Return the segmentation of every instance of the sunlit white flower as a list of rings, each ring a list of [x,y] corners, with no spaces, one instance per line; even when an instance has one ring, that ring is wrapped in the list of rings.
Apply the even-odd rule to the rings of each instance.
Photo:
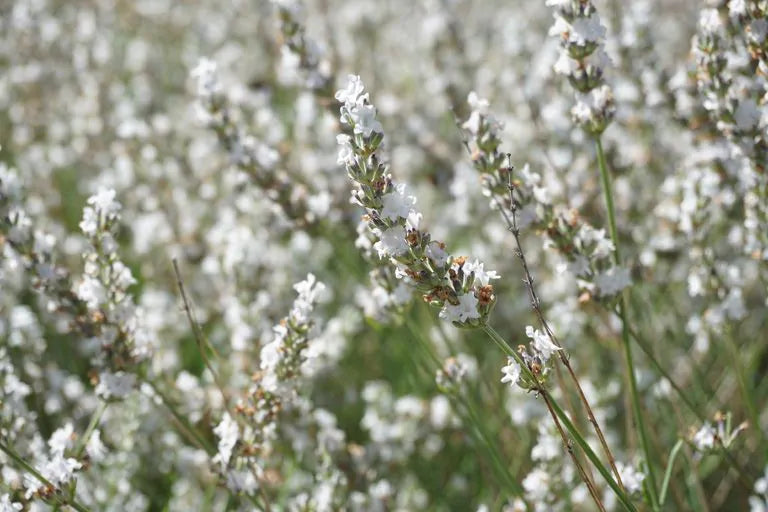
[[[52,459],[47,462],[40,471],[46,479],[58,485],[64,484],[72,480],[76,471],[82,467],[82,464],[73,458],[66,458],[61,455],[54,455]]]
[[[217,73],[217,63],[207,58],[203,57],[198,62],[196,66],[190,71],[190,76],[197,80],[197,94],[201,97],[209,97],[221,90],[221,85],[218,80]]]
[[[86,275],[77,287],[75,291],[78,297],[86,303],[89,309],[97,309],[106,299],[106,294],[107,292],[99,280],[93,277]]]
[[[717,432],[711,424],[707,422],[695,433],[692,439],[696,449],[703,452],[713,448],[715,443],[715,437]]]
[[[501,381],[503,383],[509,383],[513,388],[517,383],[521,373],[521,368],[514,358],[508,357],[507,364],[501,370],[503,374]]]
[[[639,471],[630,465],[626,465],[617,461],[616,466],[619,472],[623,484],[629,494],[633,494],[641,492],[642,488],[642,484],[646,475]]]
[[[406,195],[406,184],[402,183],[395,185],[392,191],[382,196],[382,204],[381,217],[391,220],[396,221],[400,218],[407,218],[416,202],[416,198],[411,195]]]
[[[107,449],[101,439],[101,434],[100,430],[96,429],[91,434],[86,446],[86,452],[92,461],[96,461],[97,462],[103,460],[107,453]]]
[[[552,354],[561,349],[550,339],[549,335],[537,329],[535,329],[531,326],[526,326],[526,335],[533,340],[532,342],[532,346],[536,351],[544,360],[548,360]]]
[[[397,256],[406,253],[409,247],[405,238],[405,229],[401,226],[394,226],[396,227],[389,228],[380,233],[380,240],[374,244],[374,248],[377,252],[380,259],[389,256]]]
[[[478,300],[472,292],[458,296],[459,304],[455,305],[448,303],[446,303],[439,316],[451,322],[464,322],[481,317],[477,309]]]
[[[487,286],[490,282],[490,280],[498,279],[502,276],[498,275],[496,271],[484,271],[484,265],[485,264],[476,259],[473,261],[468,261],[464,263],[463,268],[465,275],[474,274],[475,282],[482,286]]]
[[[52,454],[62,456],[66,450],[73,447],[74,443],[74,429],[72,423],[67,423],[67,425],[56,430],[51,436],[48,442],[48,444]]]
[[[383,133],[383,128],[380,122],[377,120],[375,107],[369,104],[362,104],[354,106],[347,111],[354,125],[354,134],[361,134],[365,137],[370,137],[374,132],[379,133]]]
[[[338,134],[336,137],[337,143],[340,147],[338,151],[337,164],[342,165],[352,164],[355,159],[354,151],[351,142],[351,137],[346,134]]]
[[[219,437],[218,452],[214,457],[213,462],[220,463],[222,468],[226,468],[232,455],[232,451],[239,438],[239,428],[237,422],[227,413],[225,413],[220,423],[213,429],[215,434]]]
[[[338,90],[335,94],[335,99],[349,107],[352,106],[360,101],[364,90],[364,85],[359,75],[353,75],[349,74],[347,84],[344,89]]]
[[[433,261],[436,266],[440,267],[444,266],[447,262],[448,258],[448,253],[444,250],[444,245],[436,241],[432,241],[426,248],[425,253],[429,259]]]
[[[571,23],[571,29],[569,32],[569,42],[582,46],[587,43],[596,42],[604,38],[606,33],[606,28],[601,24],[599,16],[596,12],[587,17],[576,17]]]

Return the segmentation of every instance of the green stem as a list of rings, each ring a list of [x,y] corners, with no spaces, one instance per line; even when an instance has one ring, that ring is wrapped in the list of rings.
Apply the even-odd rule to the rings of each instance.
[[[615,211],[612,192],[611,176],[608,171],[604,153],[600,137],[598,135],[595,139],[598,162],[600,173],[602,187],[608,218],[610,233],[614,246],[614,264],[620,262],[620,253],[615,216]]]
[[[147,382],[153,390],[160,398],[163,404],[182,427],[182,431],[193,441],[197,443],[199,448],[200,447],[210,455],[216,454],[216,450],[202,437],[183,415],[179,412],[175,406],[159,389],[151,380],[147,379]]]
[[[498,454],[498,450],[494,447],[489,435],[484,426],[477,413],[473,408],[470,401],[457,396],[457,401],[463,405],[476,429],[476,434],[478,439],[484,447],[496,470],[498,478],[508,487],[508,490],[512,495],[524,499],[524,492],[521,486],[510,472],[508,467],[500,458]]]
[[[634,366],[627,315],[628,303],[626,293],[622,293],[619,304],[619,314],[622,324],[622,340],[624,349],[633,413],[644,454],[648,474],[643,483],[647,488],[651,506],[653,510],[659,510],[659,499],[656,484],[655,471],[643,415],[641,409],[640,400]],[[595,138],[597,156],[608,219],[611,238],[614,244],[613,260],[616,265],[620,265],[620,253],[618,235],[616,224],[610,173],[608,171],[600,137]]]
[[[574,439],[616,495],[618,499],[625,509],[633,512],[637,510],[629,498],[612,477],[609,471],[594,452],[590,446],[553,397],[544,389],[539,389],[540,393],[545,394],[548,402],[568,432]],[[535,383],[539,381],[525,363],[519,354],[489,325],[485,325],[482,330],[508,355],[514,358],[527,378]]]
[[[31,465],[27,462],[8,445],[0,442],[0,449],[27,472],[44,485],[53,489],[57,489],[57,486],[46,478]],[[58,504],[63,505],[69,505],[79,512],[90,512],[88,508],[82,505],[73,498],[66,500],[60,497],[58,498]]]
[[[79,440],[74,451],[74,458],[79,459],[85,449],[90,438],[100,421],[109,404],[105,401],[102,401],[94,412],[86,429],[83,435]]]
[[[85,449],[90,438],[101,419],[108,406],[108,402],[102,401],[92,415],[86,430],[83,435],[79,440],[75,448],[74,455],[74,459],[79,459]],[[71,500],[75,497],[77,481],[71,485],[69,493],[69,499]],[[59,509],[59,504],[54,509],[55,512]]]
[[[754,429],[757,431],[757,439],[764,452],[768,453],[766,439],[752,394],[746,381],[747,369],[742,362],[742,360],[735,344],[733,333],[733,326],[729,323],[727,326],[727,332],[732,335],[722,341],[727,348],[726,349],[730,355],[740,390],[744,400],[744,404]]]
[[[659,499],[660,506],[663,506],[665,502],[669,484],[676,458],[683,445],[684,441],[680,438],[672,449],[670,454],[661,489]]]
[[[566,414],[553,398],[551,395],[547,394],[550,404],[560,420],[571,435],[606,481],[614,492],[619,500],[626,510],[637,512],[636,508],[629,498],[613,479],[609,471],[600,460],[591,448],[588,443],[578,431]]]
[[[673,379],[669,373],[661,365],[654,355],[648,343],[641,336],[638,332],[630,328],[630,335],[641,349],[648,360],[660,375],[669,382],[674,391],[688,408],[702,422],[706,420],[705,416],[691,399],[685,394],[681,388]]]

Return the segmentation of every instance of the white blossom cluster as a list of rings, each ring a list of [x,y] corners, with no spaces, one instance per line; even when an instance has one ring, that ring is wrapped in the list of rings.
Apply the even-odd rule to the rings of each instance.
[[[389,259],[397,270],[396,275],[423,292],[425,301],[442,308],[439,316],[458,325],[471,327],[481,325],[485,322],[495,302],[495,296],[490,281],[499,277],[495,271],[485,271],[483,263],[449,255],[443,243],[432,239],[430,233],[419,229],[422,214],[415,208],[416,198],[409,194],[405,184],[394,182],[377,152],[383,139],[383,130],[360,77],[356,75],[349,75],[347,86],[336,93],[336,99],[342,103],[340,121],[351,129],[352,134],[341,134],[336,137],[340,146],[338,162],[345,165],[350,179],[357,185],[352,194],[352,202],[366,209],[369,228],[377,239],[373,246],[380,259]]]
[[[462,125],[472,161],[482,180],[483,194],[490,198],[492,208],[510,212],[514,209],[517,226],[522,230],[532,230],[543,233],[545,238],[544,245],[560,254],[564,261],[560,268],[576,277],[580,291],[603,298],[611,298],[631,284],[629,270],[614,264],[611,257],[615,247],[603,229],[595,229],[573,209],[555,202],[542,182],[541,175],[531,170],[527,164],[519,171],[509,167],[508,157],[501,152],[500,125],[489,110],[489,102],[472,91],[467,101],[471,109],[470,116]]]
[[[219,439],[218,450],[213,462],[220,464],[227,485],[233,492],[254,495],[259,487],[259,481],[262,477],[264,462],[271,451],[278,432],[279,416],[296,407],[302,384],[302,367],[305,363],[310,342],[310,331],[314,323],[311,315],[319,296],[326,287],[317,281],[314,275],[309,274],[305,280],[295,284],[294,288],[298,294],[287,317],[274,327],[274,339],[261,348],[259,366],[261,370],[244,398],[240,399],[235,407],[236,419],[227,412],[214,431]]]
[[[561,51],[558,59],[554,66],[555,72],[565,76],[576,91],[576,103],[570,111],[575,122],[591,134],[601,134],[611,122],[615,112],[615,103],[613,93],[610,87],[604,83],[604,75],[611,62],[604,48],[606,29],[602,24],[597,10],[591,1],[571,0],[547,0],[545,4],[555,9],[555,22],[550,31],[550,35],[560,36]]]
[[[83,253],[84,267],[83,276],[75,286],[75,294],[85,304],[86,314],[91,318],[93,330],[92,336],[88,341],[100,348],[97,365],[101,366],[96,393],[105,400],[125,398],[134,388],[137,380],[134,374],[138,365],[150,357],[154,341],[144,324],[143,313],[136,305],[128,289],[137,283],[130,269],[120,258],[118,252],[117,231],[119,226],[121,204],[115,200],[115,190],[102,189],[88,199],[79,227],[91,245]]]
[[[697,452],[703,454],[716,452],[728,448],[747,427],[747,424],[743,423],[734,427],[731,421],[731,413],[724,414],[719,412],[714,416],[714,425],[708,421],[704,422],[699,429],[691,432],[690,441]]]

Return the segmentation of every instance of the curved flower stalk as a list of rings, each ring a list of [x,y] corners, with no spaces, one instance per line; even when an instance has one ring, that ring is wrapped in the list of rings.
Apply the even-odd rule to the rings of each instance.
[[[86,304],[74,293],[69,270],[56,262],[53,250],[56,245],[55,237],[36,228],[33,219],[27,214],[24,203],[24,191],[22,183],[14,169],[0,162],[0,245],[5,250],[13,249],[12,257],[17,258],[23,267],[30,273],[33,287],[42,292],[48,302],[47,310],[66,313],[73,317],[78,329],[87,332],[90,328],[90,320],[87,315]]]
[[[717,178],[723,182],[722,187],[731,187],[744,198],[742,202],[732,202],[737,214],[743,217],[744,253],[749,257],[758,261],[768,259],[768,178],[765,173],[768,163],[768,117],[765,113],[768,102],[768,66],[766,56],[768,45],[768,7],[758,2],[732,2],[726,7],[702,9],[698,30],[692,41],[692,53],[696,66],[696,82],[701,105],[724,142],[724,171]]]
[[[317,99],[331,114],[336,115],[338,104],[334,96],[332,76],[336,76],[338,69],[322,55],[321,45],[307,36],[304,20],[304,6],[300,0],[271,0],[276,5],[281,32],[283,61],[293,68],[299,70],[307,87],[313,92]],[[452,156],[448,147],[433,136],[427,136],[426,131],[411,123],[403,122],[404,130],[434,164],[449,168],[452,163]],[[450,32],[453,44],[459,44],[458,36],[452,28]],[[448,86],[448,95],[453,91],[452,86]],[[445,6],[444,11],[451,10]]]
[[[603,83],[605,69],[610,62],[603,48],[606,31],[591,0],[547,0],[546,4],[555,8],[555,23],[550,32],[553,36],[560,34],[561,54],[554,71],[567,77],[577,93],[577,103],[571,111],[574,123],[584,129],[594,140],[610,236],[614,246],[610,252],[614,265],[619,266],[621,259],[613,195],[612,178],[607,166],[601,136],[613,118],[615,109],[611,88]],[[644,481],[644,487],[652,509],[658,509],[659,501],[653,459],[640,400],[630,338],[630,327],[628,317],[628,293],[622,293],[619,297],[617,313],[621,321],[623,343],[629,392],[634,418],[642,447],[648,476]],[[616,291],[620,291],[629,284],[627,275],[627,282]]]
[[[149,336],[140,324],[139,315],[127,288],[135,282],[126,266],[118,258],[114,232],[119,221],[120,204],[114,201],[114,191],[103,191],[90,198],[84,212],[81,228],[91,244],[83,256],[86,262],[84,278],[74,285],[68,269],[56,263],[54,254],[55,238],[36,229],[33,220],[24,213],[22,187],[13,170],[0,165],[0,209],[3,240],[13,252],[8,255],[18,259],[31,276],[33,286],[42,293],[47,311],[63,314],[68,317],[72,330],[100,348],[94,360],[95,372],[92,377],[96,386],[96,394],[104,400],[93,412],[88,428],[78,440],[71,423],[57,430],[48,442],[51,450],[47,453],[17,453],[12,445],[18,436],[16,443],[23,447],[21,439],[37,439],[37,432],[25,432],[35,422],[14,421],[15,425],[0,426],[0,442],[2,451],[26,471],[24,482],[27,499],[36,498],[58,505],[68,503],[79,510],[85,510],[75,499],[76,474],[89,468],[89,462],[99,460],[106,451],[97,426],[109,400],[122,399],[134,389],[137,367],[150,355]],[[13,403],[12,398],[25,396],[31,390],[10,373],[5,378],[3,403]],[[25,409],[16,403],[13,416],[22,415]],[[12,418],[3,412],[0,424]],[[5,349],[0,351],[0,362],[6,358]],[[13,370],[9,360],[5,371]]]
[[[306,35],[303,17],[304,8],[300,0],[272,0],[278,14],[282,39],[283,60],[301,72],[306,86],[313,92],[319,103],[335,116],[338,106],[338,99],[333,96],[330,64],[322,55],[319,45]],[[356,296],[367,317],[381,323],[401,323],[406,304],[410,303],[411,295],[406,285],[396,277],[392,268],[385,263],[370,272],[370,286],[360,288]],[[373,246],[376,242],[375,236],[368,231],[365,219],[358,224],[358,236],[356,243],[370,264],[375,265],[382,260],[374,255]],[[447,161],[444,148],[437,148],[430,145],[424,150],[436,161]],[[341,165],[345,163],[340,155],[337,163]]]
[[[406,185],[394,182],[378,152],[383,138],[383,130],[359,76],[349,75],[347,87],[336,93],[336,99],[342,103],[340,120],[349,127],[352,135],[344,134],[336,136],[340,147],[338,160],[345,163],[349,178],[357,185],[352,194],[352,202],[366,209],[368,226],[376,241],[373,246],[380,259],[386,259],[397,269],[396,276],[422,292],[425,301],[442,309],[439,316],[460,327],[480,327],[486,323],[496,299],[491,281],[500,277],[493,271],[486,271],[483,264],[477,260],[471,261],[464,257],[453,257],[447,251],[444,243],[432,239],[428,232],[420,228],[421,215],[415,208],[416,198],[408,194]]]
[[[612,258],[614,245],[603,229],[597,230],[581,217],[575,210],[563,208],[553,203],[546,188],[541,182],[541,176],[526,166],[516,173],[507,164],[508,156],[500,151],[500,124],[489,110],[489,103],[472,92],[467,100],[471,110],[470,116],[461,126],[465,143],[475,168],[481,176],[483,192],[490,200],[491,208],[505,212],[515,208],[518,228],[536,230],[545,236],[545,246],[556,250],[566,262],[564,268],[576,277],[583,299],[594,297],[611,300],[630,284],[629,270],[617,265]],[[508,186],[511,182],[513,186],[511,194]]]
[[[768,14],[760,2],[732,2],[715,7],[701,10],[697,32],[692,41],[692,59],[687,81],[680,79],[676,92],[678,110],[687,126],[695,135],[694,156],[689,158],[677,181],[683,195],[677,220],[686,238],[701,248],[693,254],[711,253],[714,247],[717,260],[733,260],[733,246],[742,247],[745,256],[756,261],[768,259],[768,221],[766,163],[767,154],[765,105],[768,100],[768,83],[765,78]],[[740,218],[739,241],[732,241],[720,248],[710,237],[726,229],[733,216]],[[703,273],[708,272],[706,260],[695,264]],[[702,280],[693,273],[691,278],[698,283]]]
[[[33,222],[22,209],[20,183],[10,169],[3,167],[0,171],[0,202],[5,238],[25,264],[33,273],[33,284],[40,289],[51,302],[47,309],[70,315],[79,332],[100,348],[95,363],[99,369],[97,393],[105,399],[124,397],[136,383],[135,371],[140,363],[148,358],[151,353],[150,334],[142,327],[141,316],[128,289],[135,281],[130,270],[118,257],[115,236],[120,220],[120,204],[116,202],[114,190],[103,190],[88,199],[80,226],[89,243],[89,249],[82,255],[85,262],[83,278],[74,283],[67,268],[56,264],[53,253],[55,239],[34,229]]]
[[[197,81],[197,110],[200,121],[215,132],[223,148],[228,152],[232,163],[249,177],[273,201],[279,206],[288,218],[301,225],[318,221],[309,202],[310,191],[307,186],[297,181],[295,176],[290,176],[277,168],[281,157],[277,151],[247,132],[246,128],[235,117],[218,76],[216,63],[203,57],[189,75]]]
[[[729,354],[751,423],[759,425],[759,413],[748,384],[749,378],[745,360],[750,356],[735,347],[743,341],[729,341],[726,335],[748,319],[748,300],[753,293],[765,299],[765,286],[752,287],[751,283],[764,282],[768,274],[765,262],[768,258],[768,183],[766,172],[766,107],[768,84],[765,77],[766,17],[768,13],[761,2],[718,2],[701,9],[696,34],[692,39],[687,78],[680,72],[677,92],[678,113],[693,137],[690,152],[678,174],[669,178],[664,188],[673,195],[659,207],[674,223],[685,247],[687,292],[695,306],[685,325],[686,332],[693,338],[693,354],[698,360],[707,357],[714,346],[723,347]],[[752,431],[766,447],[765,430],[759,427]]]

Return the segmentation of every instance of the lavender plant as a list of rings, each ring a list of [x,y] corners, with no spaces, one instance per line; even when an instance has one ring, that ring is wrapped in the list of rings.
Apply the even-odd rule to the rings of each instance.
[[[37,0],[0,5],[0,511],[191,510],[333,511],[768,510],[767,318],[768,292],[768,208],[766,180],[768,9],[764,0],[472,2],[461,0],[402,1],[124,2]]]

